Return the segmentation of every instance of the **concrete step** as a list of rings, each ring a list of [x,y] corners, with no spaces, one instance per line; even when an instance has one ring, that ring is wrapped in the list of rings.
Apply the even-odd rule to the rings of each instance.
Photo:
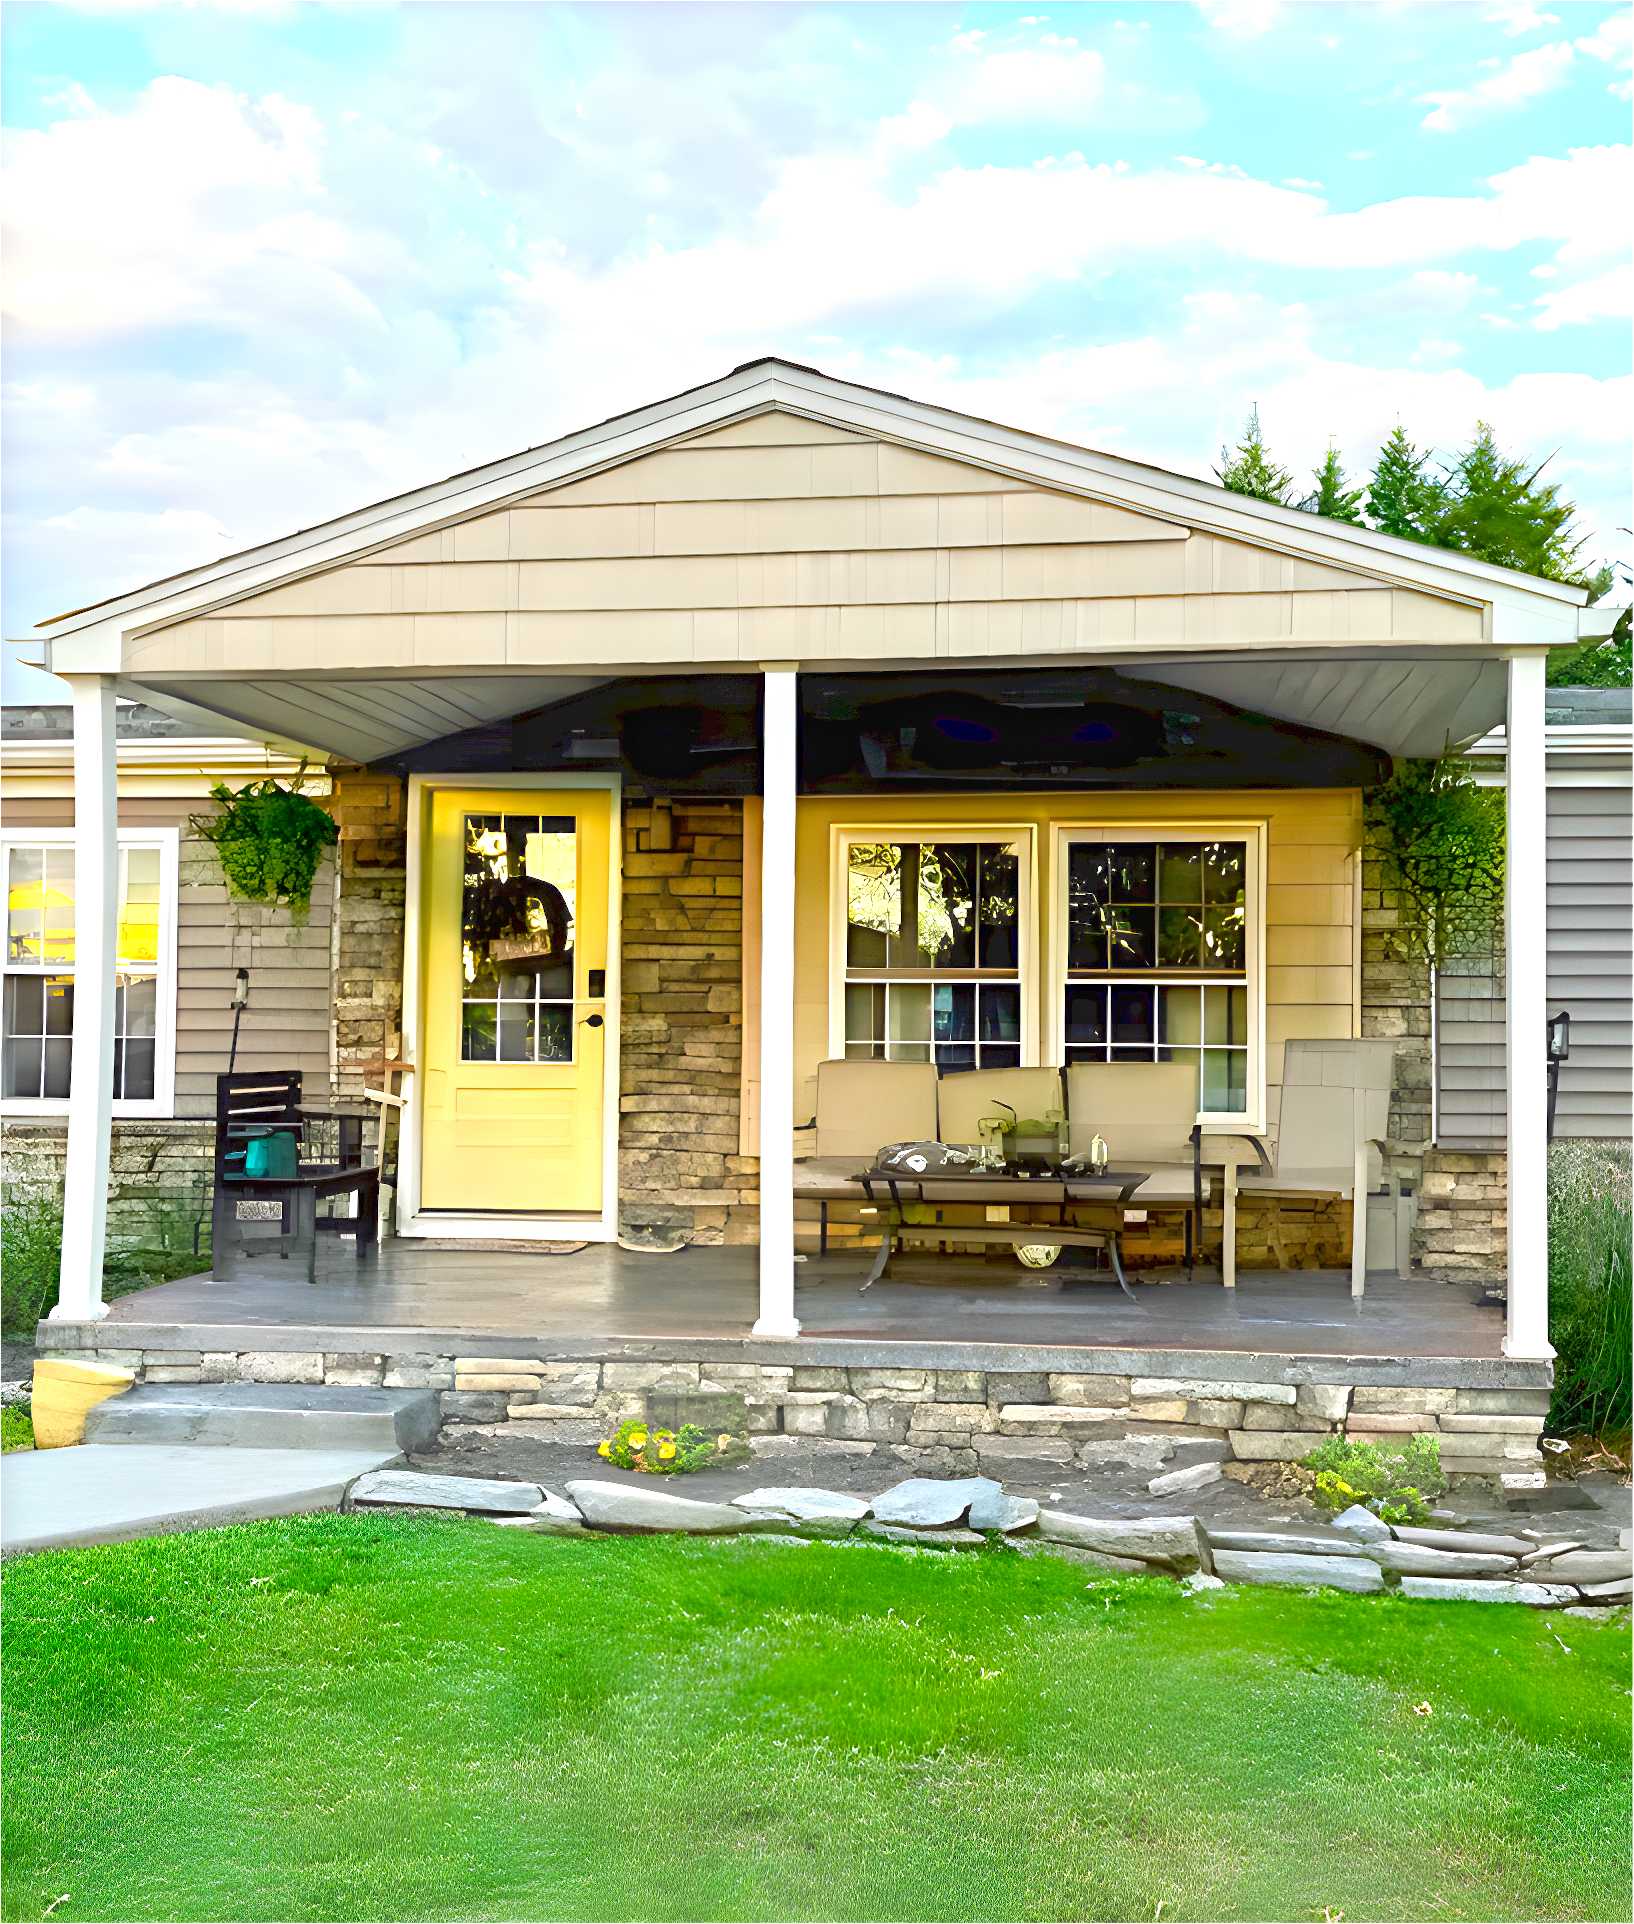
[[[402,1462],[399,1455],[382,1451],[308,1449],[264,1450],[155,1445],[112,1448],[91,1445],[42,1451],[6,1453],[1,1466],[0,1555],[100,1543],[339,1509],[349,1487],[364,1473]]]
[[[174,1445],[272,1450],[292,1449],[409,1452],[427,1447],[435,1438],[440,1422],[438,1394],[430,1390],[238,1383],[213,1385],[143,1384],[98,1405],[87,1415],[86,1444]]]

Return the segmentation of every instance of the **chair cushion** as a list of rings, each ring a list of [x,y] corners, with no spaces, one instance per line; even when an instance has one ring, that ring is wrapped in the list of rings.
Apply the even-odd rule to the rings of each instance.
[[[817,1073],[816,1150],[818,1159],[856,1158],[856,1168],[868,1165],[881,1145],[905,1141],[936,1140],[937,1076],[935,1064],[868,1060],[828,1059],[819,1064]]]
[[[1059,1069],[1051,1067],[968,1071],[944,1076],[938,1086],[939,1136],[945,1143],[980,1144],[979,1122],[984,1116],[1005,1114],[1004,1104],[1021,1120],[1043,1120],[1046,1111],[1065,1109]]]

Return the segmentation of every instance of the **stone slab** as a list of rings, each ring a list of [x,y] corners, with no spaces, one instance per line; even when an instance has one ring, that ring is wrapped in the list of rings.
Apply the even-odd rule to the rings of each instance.
[[[1485,1552],[1520,1558],[1537,1547],[1517,1536],[1476,1533],[1397,1525],[1394,1534],[1401,1542],[1458,1552]]]
[[[1157,1476],[1148,1482],[1148,1492],[1156,1497],[1188,1493],[1223,1479],[1223,1470],[1218,1460],[1208,1460]]]
[[[1298,1532],[1211,1529],[1207,1532],[1210,1545],[1217,1555],[1221,1550],[1273,1554],[1312,1556],[1374,1556],[1387,1547],[1382,1544],[1364,1546],[1352,1539],[1337,1535],[1330,1537]]]
[[[1035,1499],[1014,1497],[999,1491],[980,1495],[971,1504],[968,1520],[970,1529],[977,1532],[994,1531],[1005,1533],[1028,1527],[1035,1522],[1040,1512],[1040,1505]]]
[[[1215,1573],[1228,1581],[1266,1585],[1313,1585],[1363,1594],[1383,1590],[1385,1581],[1379,1566],[1367,1557],[1250,1552],[1216,1549],[1214,1553]]]
[[[1316,1447],[1317,1439],[1308,1434],[1261,1431],[1233,1430],[1227,1434],[1234,1457],[1242,1461],[1258,1462],[1269,1461],[1298,1461]]]
[[[1426,1600],[1483,1602],[1490,1603],[1518,1603],[1536,1607],[1568,1604],[1577,1601],[1576,1591],[1568,1586],[1529,1582],[1408,1575],[1401,1578],[1400,1589],[1405,1596]]]
[[[1002,1486],[991,1479],[981,1477],[960,1479],[911,1478],[901,1482],[874,1499],[871,1512],[878,1522],[921,1528],[936,1528],[959,1523],[979,1496],[1002,1494]]]
[[[674,1496],[666,1492],[596,1480],[577,1480],[566,1483],[566,1490],[589,1524],[596,1528],[650,1533],[673,1532],[709,1534],[731,1534],[754,1528],[754,1521],[746,1512],[729,1504],[702,1502]]]
[[[1154,1561],[1183,1573],[1201,1566],[1205,1557],[1195,1518],[1088,1518],[1056,1511],[1042,1511],[1038,1519],[1039,1533],[1047,1540],[1076,1546],[1115,1556]]]
[[[538,1533],[557,1535],[582,1535],[587,1532],[582,1514],[575,1505],[545,1489],[540,1502],[528,1512],[527,1520],[531,1528]]]
[[[313,1384],[229,1383],[211,1384],[142,1384],[95,1407],[86,1418],[86,1442],[101,1445],[167,1445],[278,1449],[355,1450],[407,1454],[430,1446],[441,1421],[434,1391]]]
[[[870,1518],[857,1522],[854,1532],[855,1537],[895,1543],[906,1543],[939,1550],[981,1546],[985,1540],[979,1533],[963,1527],[922,1528],[882,1523]]]
[[[1080,1566],[1118,1573],[1144,1576],[1154,1574],[1154,1566],[1142,1560],[1118,1556],[1077,1545],[1041,1540],[1027,1540],[1017,1546],[1025,1554],[1051,1557]]]
[[[801,1519],[834,1518],[855,1520],[867,1515],[870,1507],[867,1500],[815,1488],[761,1488],[732,1499],[734,1505],[748,1512],[774,1512]]]
[[[1544,1417],[1531,1415],[1443,1413],[1437,1419],[1439,1430],[1445,1434],[1519,1435],[1536,1437],[1543,1431]]]
[[[1332,1519],[1331,1528],[1343,1531],[1361,1542],[1386,1541],[1392,1537],[1391,1527],[1362,1505],[1352,1505]]]
[[[349,1496],[349,1508],[414,1506],[488,1514],[527,1514],[541,1503],[544,1493],[538,1485],[524,1483],[436,1474],[407,1470],[385,1470],[360,1478]]]
[[[1384,1568],[1402,1574],[1460,1577],[1511,1576],[1516,1572],[1516,1559],[1501,1553],[1484,1553],[1472,1550],[1452,1551],[1425,1545],[1399,1541],[1392,1543],[1377,1543],[1368,1546],[1367,1553]]]
[[[1094,1468],[1116,1463],[1137,1471],[1155,1471],[1175,1455],[1175,1442],[1170,1438],[1158,1436],[1133,1436],[1120,1439],[1085,1442],[1076,1450],[1076,1460],[1083,1468]]]
[[[7,1555],[51,1548],[121,1541],[285,1516],[336,1510],[357,1478],[402,1459],[396,1451],[257,1450],[144,1444],[86,1445],[49,1451],[8,1452],[0,1462],[3,1502],[0,1512],[0,1551]]]
[[[1538,1562],[1530,1567],[1528,1575],[1538,1581],[1590,1584],[1627,1580],[1634,1576],[1634,1553],[1621,1549],[1608,1551],[1574,1550]]]
[[[1295,1406],[1298,1388],[1291,1384],[1248,1381],[1235,1376],[1217,1380],[1209,1376],[1135,1378],[1131,1384],[1131,1397],[1137,1400],[1154,1399],[1223,1399]]]
[[[1583,1594],[1587,1597],[1620,1600],[1628,1600],[1634,1593],[1634,1580],[1621,1579],[1609,1582],[1585,1584],[1581,1586]]]

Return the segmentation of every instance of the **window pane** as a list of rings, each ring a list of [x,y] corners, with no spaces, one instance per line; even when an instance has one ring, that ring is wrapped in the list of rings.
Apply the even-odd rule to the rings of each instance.
[[[1017,1045],[982,1044],[980,1051],[980,1066],[985,1069],[1020,1067],[1020,1051]]]
[[[1161,844],[1159,850],[1160,900],[1167,905],[1201,903],[1203,891],[1203,866],[1202,845],[1195,843]]]
[[[496,1059],[497,1012],[494,1004],[466,1001],[463,1012],[462,1059],[469,1061],[492,1061]]]
[[[118,957],[121,962],[156,962],[158,958],[160,898],[160,850],[125,847],[119,854]]]
[[[1104,986],[1074,986],[1067,987],[1065,998],[1065,1037],[1068,1045],[1093,1045],[1103,1051],[1107,1040],[1106,1023],[1106,1004],[1108,992]]]
[[[1237,1049],[1211,1049],[1204,1050],[1203,1099],[1202,1106],[1205,1111],[1226,1112],[1242,1112],[1246,1110],[1246,1051]]]
[[[1155,1041],[1153,1014],[1154,990],[1148,987],[1126,987],[1114,986],[1110,993],[1111,1027],[1110,1039],[1113,1045],[1139,1045],[1145,1053],[1134,1058],[1115,1055],[1114,1059],[1150,1059]]]
[[[465,996],[461,1053],[464,1060],[520,1062],[571,1060],[577,865],[576,821],[572,816],[467,814],[463,912]]]
[[[845,991],[845,1033],[849,1056],[851,1044],[883,1044],[885,1033],[885,991],[882,984],[847,984]],[[864,1053],[877,1053],[871,1050]]]
[[[918,940],[920,966],[952,968],[975,967],[977,845],[923,844],[919,850]]]
[[[1205,1040],[1209,1043],[1243,1045],[1247,1040],[1247,990],[1243,987],[1210,987],[1204,991],[1206,1018]]]
[[[44,1002],[46,979],[39,976],[12,975],[5,978],[5,1032],[7,1036],[39,1036],[44,1034]]]
[[[136,1039],[116,1044],[114,1098],[128,1101],[151,1100],[155,1092],[155,1045],[153,1041]]]
[[[44,1029],[48,1036],[71,1037],[73,1028],[74,987],[72,978],[48,978],[45,983],[44,1012]]]
[[[1244,911],[1241,904],[1225,908],[1209,908],[1204,911],[1204,928],[1201,940],[1204,966],[1240,971],[1245,968],[1245,952]]]
[[[59,965],[74,962],[74,850],[70,847],[13,847],[9,852],[7,958],[11,963]]]
[[[1160,1033],[1162,1041],[1167,1044],[1194,1045],[1201,1040],[1201,991],[1195,986],[1164,987],[1159,993]]]
[[[570,1062],[573,1058],[573,1037],[571,1005],[555,1004],[540,1004],[536,1027],[538,1060],[545,1062]]]
[[[1151,844],[1113,844],[1106,848],[1109,899],[1116,903],[1137,903],[1148,904],[1154,902],[1154,850]]]
[[[498,1060],[510,1062],[528,1062],[533,1060],[533,1003],[502,1002],[498,1010]]]
[[[38,1037],[13,1039],[8,1036],[4,1045],[3,1092],[6,1097],[37,1098],[41,1095],[41,1077],[44,1042]]]
[[[1214,843],[1204,845],[1204,900],[1212,905],[1239,904],[1243,902],[1246,883],[1246,845],[1242,843]]]
[[[156,977],[121,974],[117,979],[116,996],[116,1036],[153,1038],[156,1034],[157,996]]]
[[[939,1073],[944,1075],[973,1071],[977,1066],[977,1050],[974,1044],[939,1044],[934,1052]]]
[[[1156,952],[1154,935],[1155,909],[1149,908],[1115,906],[1109,910],[1110,935],[1109,946],[1109,966],[1111,970],[1148,969],[1154,965]]]
[[[1075,844],[1069,846],[1068,867],[1068,968],[1074,970],[1103,970],[1107,965],[1107,949],[1105,904],[1108,890],[1108,855],[1103,845]]]
[[[974,1039],[976,990],[973,984],[935,985],[933,992],[934,1038],[938,1044],[968,1041]]]
[[[45,1040],[41,1093],[47,1099],[66,1100],[70,1093],[71,1059],[72,1044],[70,1040],[49,1037]]]
[[[74,960],[75,853],[72,847],[51,847],[44,850],[43,925],[43,960],[48,964],[71,964]]]
[[[902,901],[901,848],[888,844],[852,844],[849,857],[847,962],[850,967],[877,968],[886,966],[888,943],[900,934]]]
[[[927,984],[890,985],[887,989],[887,1037],[891,1059],[912,1060],[928,1060],[928,1050],[908,1050],[902,1045],[930,1043],[931,1038],[931,987]]]
[[[983,1043],[1019,1043],[1019,986],[983,983],[979,992],[980,1018],[980,1036]]]
[[[993,969],[1018,967],[1019,889],[1019,857],[1014,851],[993,844],[980,848],[980,950],[977,966]]]
[[[1159,965],[1168,968],[1195,968],[1200,966],[1202,954],[1202,910],[1195,908],[1163,906],[1159,911]]]

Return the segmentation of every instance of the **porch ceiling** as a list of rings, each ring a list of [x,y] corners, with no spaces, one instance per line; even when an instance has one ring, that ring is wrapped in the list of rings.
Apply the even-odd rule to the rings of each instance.
[[[332,679],[270,676],[250,678],[194,677],[138,682],[121,678],[120,692],[193,719],[203,713],[223,718],[261,737],[298,742],[361,763],[373,763],[415,747],[580,694],[609,678],[596,675],[515,676],[475,674],[416,678]]]
[[[1327,649],[1320,658],[1111,660],[1100,657],[1049,661],[1031,657],[1011,664],[1017,676],[1040,676],[1053,684],[1095,668],[1210,696],[1272,719],[1320,730],[1400,756],[1429,757],[1477,739],[1504,721],[1506,709],[1506,664],[1467,656],[1426,660],[1405,655],[1342,659]],[[192,719],[216,716],[261,739],[296,742],[358,762],[375,763],[508,717],[558,704],[617,678],[603,672],[525,676],[484,674],[332,679],[316,676],[186,676],[120,681],[120,691]],[[848,671],[926,670],[932,663],[844,663]],[[988,659],[978,665],[985,675],[1006,664]],[[712,670],[742,675],[742,664],[731,663]],[[938,663],[955,685],[961,670]],[[819,671],[832,674],[841,664],[823,662]],[[711,664],[697,664],[694,673],[712,673]]]

